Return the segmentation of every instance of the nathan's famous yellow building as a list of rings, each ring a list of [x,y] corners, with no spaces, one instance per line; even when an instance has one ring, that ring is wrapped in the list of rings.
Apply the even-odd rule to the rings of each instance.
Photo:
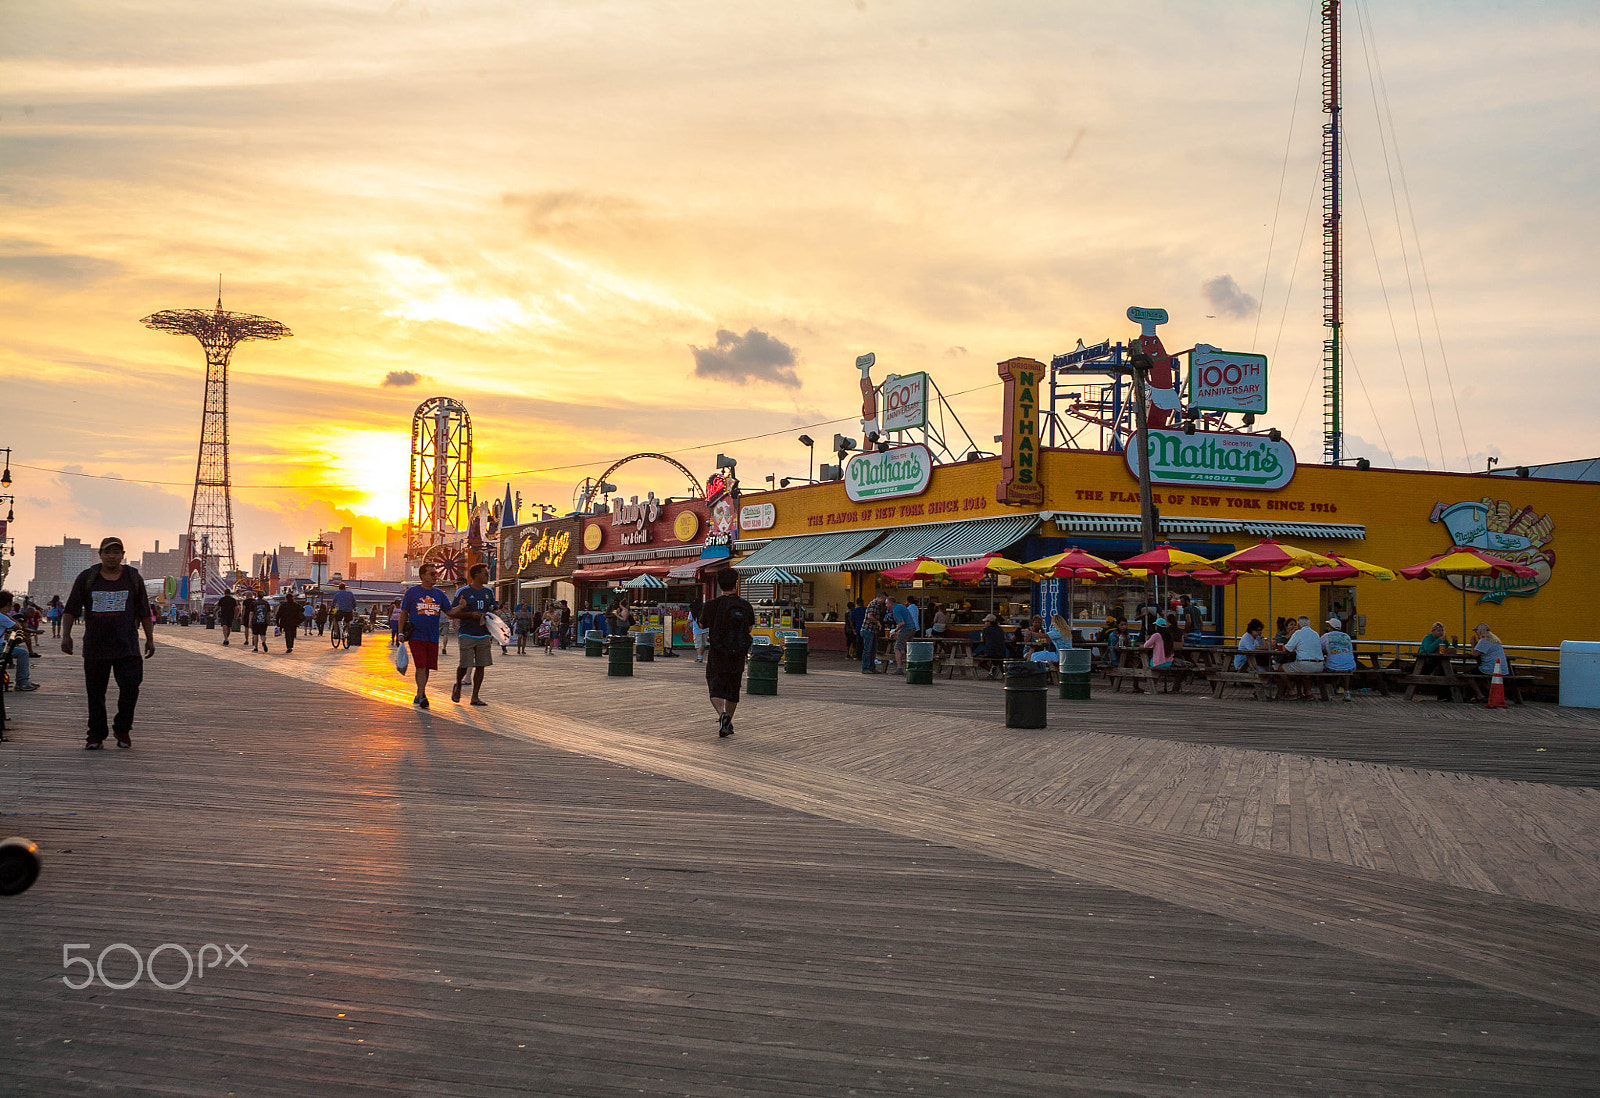
[[[1270,537],[1312,550],[1342,554],[1398,570],[1464,544],[1535,566],[1537,579],[1466,580],[1466,629],[1485,621],[1507,645],[1556,646],[1563,640],[1600,640],[1600,617],[1588,608],[1589,570],[1600,558],[1600,483],[1292,464],[1292,456],[1264,488],[1230,483],[1229,461],[1208,458],[1219,483],[1156,483],[1162,540],[1213,558]],[[749,581],[776,567],[806,585],[774,588],[779,595],[799,595],[816,616],[877,591],[878,571],[923,555],[945,560],[969,559],[993,550],[1024,561],[1074,546],[1117,560],[1140,552],[1138,480],[1123,454],[1061,450],[1040,453],[1043,505],[1009,506],[999,502],[1000,458],[933,466],[925,448],[905,447],[869,458],[882,464],[882,475],[745,496],[740,547],[748,554],[735,565]],[[1271,616],[1308,615],[1319,623],[1337,611],[1361,640],[1418,641],[1437,620],[1454,636],[1463,631],[1463,591],[1456,580],[1359,579],[1330,586],[1244,575],[1234,586],[1211,587],[1179,576],[1162,583],[1162,595],[1188,593],[1207,608],[1207,629],[1232,637],[1254,616],[1272,625]],[[1008,604],[1010,611],[1064,612],[1065,583],[960,589],[929,586],[924,593],[941,601]],[[1119,608],[1132,619],[1144,590],[1136,581],[1105,584],[1080,581],[1073,585],[1073,621],[1081,628],[1095,628]],[[1259,459],[1232,465],[1259,473]]]

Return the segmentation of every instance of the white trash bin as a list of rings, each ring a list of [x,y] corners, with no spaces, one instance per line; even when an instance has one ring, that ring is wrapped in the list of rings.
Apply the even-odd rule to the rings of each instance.
[[[1600,708],[1600,642],[1563,641],[1560,646],[1560,671],[1559,704],[1564,707]]]

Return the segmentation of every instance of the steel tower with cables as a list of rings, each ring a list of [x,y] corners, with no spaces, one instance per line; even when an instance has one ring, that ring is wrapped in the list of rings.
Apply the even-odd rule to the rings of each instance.
[[[1330,331],[1323,350],[1324,400],[1324,458],[1328,464],[1338,464],[1342,458],[1343,400],[1341,371],[1342,265],[1340,170],[1341,109],[1340,92],[1340,0],[1323,0],[1323,20],[1324,112],[1328,115],[1323,139],[1324,324]]]
[[[144,317],[142,323],[153,329],[196,338],[205,350],[207,369],[201,433],[188,530],[191,559],[198,555],[207,573],[214,558],[219,574],[237,570],[231,503],[227,372],[232,349],[240,342],[251,340],[278,340],[293,335],[284,324],[261,316],[223,311],[220,282],[216,309],[167,310]],[[191,599],[204,596],[191,590]]]

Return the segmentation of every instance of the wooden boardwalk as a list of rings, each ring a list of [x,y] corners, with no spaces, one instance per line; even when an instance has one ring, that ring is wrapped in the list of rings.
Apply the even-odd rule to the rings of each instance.
[[[418,714],[379,646],[339,653],[307,641],[289,658],[214,648],[215,632],[164,629],[132,752],[83,753],[69,659],[42,661],[43,690],[13,702],[14,741],[0,746],[0,812],[46,847],[47,873],[32,892],[3,902],[11,1050],[0,1061],[0,1092],[54,1094],[117,1088],[136,1093],[964,1094],[1441,1092],[1584,1093],[1600,1080],[1600,929],[1595,784],[1573,776],[1594,763],[1596,722],[1541,706],[1496,713],[1432,706],[1266,707],[1195,697],[1098,699],[1075,710],[1053,701],[1050,729],[1019,733],[999,727],[992,683],[941,683],[932,690],[821,668],[741,707],[736,738],[718,741],[692,660],[658,661],[619,681],[579,655],[506,657],[490,672],[488,711],[454,707],[436,690],[433,710]],[[64,988],[61,943],[130,943],[145,953],[166,941],[249,943],[250,968],[217,969],[179,991]],[[1424,735],[1428,769],[1366,757],[1404,733]],[[1561,746],[1565,766],[1523,756],[1524,739]],[[1331,720],[1358,758],[1340,757]]]

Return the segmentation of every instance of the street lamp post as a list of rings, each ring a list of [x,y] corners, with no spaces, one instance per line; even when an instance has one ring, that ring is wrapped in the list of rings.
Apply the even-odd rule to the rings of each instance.
[[[808,435],[801,435],[797,440],[808,448],[808,481],[814,481],[814,440]]]

